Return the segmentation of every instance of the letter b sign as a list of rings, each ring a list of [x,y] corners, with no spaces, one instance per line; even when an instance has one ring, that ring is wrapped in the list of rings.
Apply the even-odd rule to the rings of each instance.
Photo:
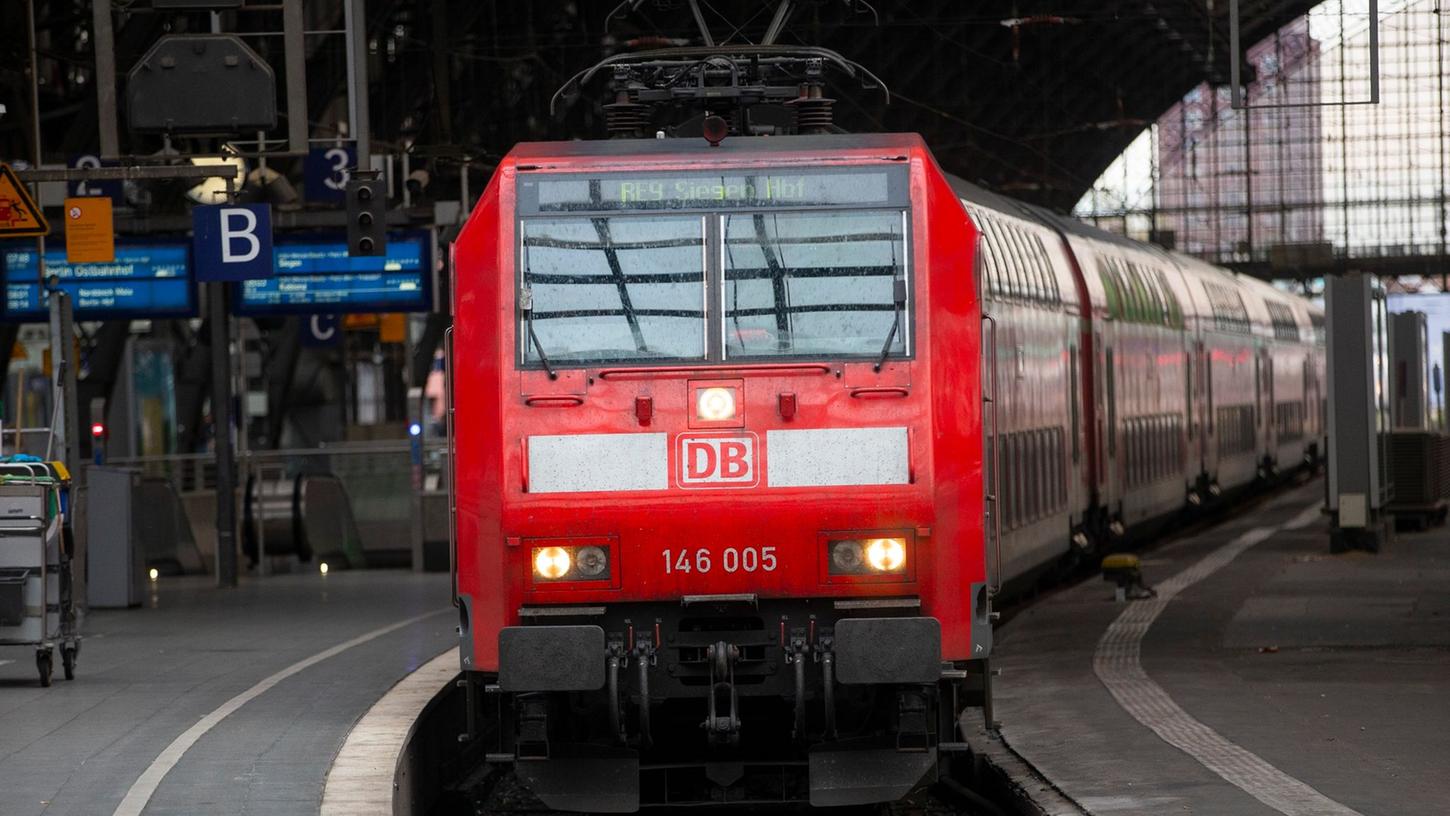
[[[269,205],[210,205],[194,207],[193,212],[194,241],[193,254],[197,281],[238,281],[271,277],[273,273],[272,231]]]

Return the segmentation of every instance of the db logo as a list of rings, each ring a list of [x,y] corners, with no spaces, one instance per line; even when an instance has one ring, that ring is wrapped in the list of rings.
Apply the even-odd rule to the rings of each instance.
[[[680,435],[677,442],[678,458],[677,480],[680,487],[708,487],[753,486],[758,483],[757,450],[757,437],[753,434],[738,435]]]

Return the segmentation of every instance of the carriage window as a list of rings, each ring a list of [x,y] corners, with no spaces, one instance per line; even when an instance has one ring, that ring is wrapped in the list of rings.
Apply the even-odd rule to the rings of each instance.
[[[532,301],[530,310],[521,313],[521,346],[525,363],[541,364],[540,350],[549,363],[564,363],[704,358],[706,351],[704,336],[704,222],[700,216],[670,217],[591,216],[523,220],[522,225],[522,287]]]
[[[906,272],[905,219],[901,211],[728,214],[721,216],[724,243],[722,247],[724,346],[727,357],[841,355],[907,354],[908,307],[904,301]]]
[[[1022,281],[1020,267],[1013,258],[1010,246],[1006,243],[1001,233],[1001,228],[996,219],[983,219],[984,233],[994,247],[1004,279],[1004,293],[1011,297],[1026,297],[1025,285]]]

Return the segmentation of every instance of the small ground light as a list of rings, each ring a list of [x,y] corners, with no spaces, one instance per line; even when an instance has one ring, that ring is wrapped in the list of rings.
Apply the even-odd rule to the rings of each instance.
[[[319,565],[319,570],[322,575],[327,575],[329,570],[328,564],[325,562],[321,562]]]
[[[159,571],[155,568],[151,568],[149,571],[149,578],[152,582],[156,582],[159,577]]]
[[[422,428],[420,424],[416,422],[410,424],[409,429],[409,434],[412,436],[420,436],[422,432]]]

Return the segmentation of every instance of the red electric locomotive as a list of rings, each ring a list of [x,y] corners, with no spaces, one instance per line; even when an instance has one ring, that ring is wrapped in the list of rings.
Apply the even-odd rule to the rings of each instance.
[[[934,775],[991,646],[984,518],[982,317],[974,269],[975,229],[927,147],[914,135],[816,135],[763,138],[617,140],[521,144],[504,159],[455,244],[451,358],[457,569],[464,670],[482,688],[478,735],[546,805],[557,809],[620,812],[655,803],[763,800],[850,804],[895,800]]]
[[[807,801],[821,806],[895,801],[936,776],[959,748],[957,720],[965,705],[982,705],[990,722],[991,583],[1025,582],[1046,568],[1320,458],[1324,430],[1322,314],[1303,301],[1213,266],[1077,223],[945,176],[916,135],[831,135],[822,63],[860,77],[862,69],[822,49],[758,47],[672,50],[613,59],[615,101],[604,108],[618,140],[521,144],[505,157],[455,244],[450,374],[457,601],[472,734],[549,808],[618,813],[653,804]],[[691,103],[732,107],[731,121],[705,115],[655,137],[647,101],[665,107]]]

